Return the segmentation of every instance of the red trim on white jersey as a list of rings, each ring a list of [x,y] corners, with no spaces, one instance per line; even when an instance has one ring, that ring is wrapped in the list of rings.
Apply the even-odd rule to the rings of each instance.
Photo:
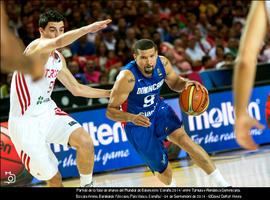
[[[69,115],[67,113],[63,111],[59,108],[55,108],[54,111],[55,109],[55,114],[58,115]]]
[[[16,90],[18,97],[21,109],[22,116],[24,113],[30,105],[31,104],[31,100],[29,92],[24,76],[22,74],[18,73],[15,78]]]
[[[30,171],[30,166],[29,168],[30,162],[30,157],[25,153],[21,150],[20,155],[20,159],[21,157],[22,162],[28,171],[29,173]]]
[[[22,79],[24,87],[25,88],[28,100],[28,102],[27,106],[30,106],[31,102],[31,100],[29,92],[25,79],[24,75],[21,74]]]
[[[22,161],[23,152],[21,149],[20,156],[20,157]]]
[[[28,170],[29,173],[30,171],[30,166],[29,168],[30,161],[30,157],[28,155],[26,162],[25,167],[26,165],[26,169]]]
[[[20,105],[21,109],[22,116],[24,113],[24,112],[21,96],[19,91],[19,87],[18,80],[19,79],[18,74],[16,74],[15,79],[16,90]]]
[[[28,154],[24,153],[23,158],[22,160],[24,165],[25,165],[25,163],[27,155]]]

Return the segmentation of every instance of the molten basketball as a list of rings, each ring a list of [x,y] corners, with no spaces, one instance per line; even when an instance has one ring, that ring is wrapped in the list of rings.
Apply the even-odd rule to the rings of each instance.
[[[206,91],[201,90],[200,87],[197,91],[195,85],[189,85],[186,89],[181,92],[179,98],[179,104],[183,112],[184,112],[189,115],[195,115],[193,116],[199,115],[205,111],[208,107],[209,103],[209,97]]]
[[[1,123],[1,154],[0,158],[1,162],[1,180],[7,179],[9,175],[8,172],[11,172],[12,174],[19,175],[24,169],[24,165],[23,165],[21,160],[17,153],[15,148],[10,138],[7,134],[7,125],[6,127],[4,123]]]

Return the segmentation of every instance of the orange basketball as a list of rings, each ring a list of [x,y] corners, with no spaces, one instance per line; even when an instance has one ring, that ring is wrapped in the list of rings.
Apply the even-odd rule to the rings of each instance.
[[[181,92],[179,98],[179,103],[182,110],[184,112],[189,115],[195,115],[193,116],[199,115],[205,111],[208,107],[209,103],[209,97],[206,91],[203,91],[203,90],[199,88],[197,91],[195,85],[189,85],[186,89]]]
[[[13,144],[10,138],[7,134],[8,130],[7,127],[7,123],[1,123],[1,134],[0,132],[1,140],[1,153],[0,157],[1,165],[1,180],[7,179],[9,175],[6,173],[9,172],[9,171],[16,175],[20,174],[23,171],[24,167],[20,158],[17,153]]]

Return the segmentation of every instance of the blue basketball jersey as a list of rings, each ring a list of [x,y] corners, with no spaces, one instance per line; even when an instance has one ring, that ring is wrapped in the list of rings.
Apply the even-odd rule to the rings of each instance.
[[[160,90],[165,80],[166,76],[165,69],[159,57],[158,56],[157,61],[151,77],[145,77],[138,68],[136,62],[133,61],[124,66],[122,70],[130,70],[133,74],[135,78],[135,84],[126,101],[122,106],[122,110],[134,114],[141,114],[147,117],[151,120],[151,125],[148,127],[138,126],[129,121],[124,127],[128,140],[132,146],[153,172],[157,172],[162,173],[167,168],[168,162],[168,154],[166,149],[163,144],[163,140],[169,135],[181,127],[182,123],[172,108],[160,98]]]
[[[166,74],[164,67],[159,57],[158,58],[153,73],[151,77],[145,77],[138,68],[136,62],[132,61],[122,68],[122,70],[128,70],[132,72],[135,78],[135,84],[133,89],[129,95],[126,102],[122,106],[122,110],[134,114],[141,114],[151,119],[154,115],[159,103],[161,102],[160,95],[160,90],[165,80]],[[130,125],[133,123],[126,123]]]

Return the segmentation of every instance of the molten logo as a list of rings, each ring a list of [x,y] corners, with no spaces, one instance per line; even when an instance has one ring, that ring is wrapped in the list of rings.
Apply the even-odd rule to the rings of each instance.
[[[108,145],[112,143],[119,143],[120,141],[125,142],[127,141],[127,137],[125,132],[123,128],[122,127],[120,122],[115,122],[112,127],[108,124],[104,123],[99,125],[100,126],[95,126],[94,122],[89,122],[87,123],[83,123],[83,126],[86,131],[91,135],[93,142],[94,146],[104,145]]]
[[[6,144],[4,141],[4,140],[1,139],[0,144],[0,151],[2,154],[2,151],[8,154],[10,154],[11,150],[11,148],[12,148],[10,144]]]
[[[215,107],[214,107],[208,111],[206,111],[202,114],[198,116],[188,116],[189,130],[192,131],[205,129],[214,128],[219,128],[222,126],[234,125],[234,112],[233,105],[229,102],[224,102],[222,103],[221,104],[221,108]],[[261,117],[258,103],[254,102],[251,102],[248,107],[248,111],[250,115],[260,121]]]
[[[105,145],[103,146],[109,145],[112,143],[127,142],[127,137],[125,132],[123,128],[122,127],[120,122],[115,122],[112,126],[108,124],[104,123],[98,126],[92,122],[86,122],[82,124],[84,129],[89,133],[93,141],[94,146]],[[59,144],[53,144],[53,149],[55,153],[60,152],[61,148]],[[62,147],[64,152],[69,150],[69,148],[67,147]]]

